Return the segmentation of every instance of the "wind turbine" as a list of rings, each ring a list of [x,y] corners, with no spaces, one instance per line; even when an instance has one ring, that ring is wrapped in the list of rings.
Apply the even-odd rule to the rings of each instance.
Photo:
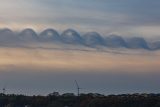
[[[75,83],[77,88],[77,94],[79,97],[80,93],[80,89],[83,89],[81,88],[80,88],[77,81],[75,79]]]
[[[5,85],[2,89],[4,95],[5,93],[6,95],[6,87]]]

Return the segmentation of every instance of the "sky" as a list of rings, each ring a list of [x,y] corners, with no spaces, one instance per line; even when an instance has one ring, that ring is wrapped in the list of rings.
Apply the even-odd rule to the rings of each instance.
[[[151,1],[151,0],[121,0],[26,0],[0,0],[1,4],[0,5],[0,28],[9,27],[9,28],[19,30],[28,27],[33,28],[38,31],[40,31],[49,27],[53,28],[59,31],[63,31],[64,29],[73,28],[80,32],[96,31],[100,33],[104,36],[110,34],[118,34],[124,36],[133,36],[155,37],[159,36],[160,30],[159,32],[160,25],[159,21],[160,17],[159,11],[160,7],[160,1],[158,0]]]
[[[138,93],[159,93],[160,89],[159,80],[160,82],[160,74],[159,69],[160,61],[160,51],[141,51],[137,52],[136,50],[126,50],[114,52],[91,51],[73,50],[66,50],[60,49],[56,50],[51,48],[24,48],[16,47],[18,48],[8,47],[0,47],[0,89],[6,86],[6,93],[11,94],[40,95],[46,95],[54,91],[62,93],[77,93],[76,88],[74,81],[77,80],[81,88],[82,88],[81,93],[99,93],[107,95],[110,94],[115,94]]]
[[[95,92],[105,94],[139,93],[160,93],[160,87],[159,83],[160,79],[159,64],[160,66],[160,51],[154,51],[135,49],[131,50],[118,48],[114,49],[102,51],[87,47],[72,45],[61,44],[62,46],[49,43],[33,43],[30,40],[28,44],[23,43],[27,46],[17,46],[18,43],[13,46],[9,44],[3,45],[3,40],[0,46],[0,92],[3,87],[6,87],[7,93],[14,93],[31,95],[36,94],[36,95],[40,94],[45,95],[54,91],[76,93],[76,87],[74,82],[76,79],[82,89],[81,92],[84,93]],[[150,1],[152,0],[0,0],[0,28],[9,28],[16,31],[21,31],[26,28],[31,28],[38,32],[40,32],[48,28],[52,28],[60,32],[70,28],[74,29],[80,33],[84,33],[94,31],[99,32],[102,36],[106,36],[110,34],[115,34],[128,37],[132,37],[141,36],[145,38],[160,38],[160,1],[158,0]],[[10,42],[8,39],[6,43]]]

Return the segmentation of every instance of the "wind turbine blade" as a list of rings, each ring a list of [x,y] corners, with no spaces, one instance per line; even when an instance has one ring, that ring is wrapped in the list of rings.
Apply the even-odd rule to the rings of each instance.
[[[76,80],[75,81],[77,88],[79,88],[79,86]]]

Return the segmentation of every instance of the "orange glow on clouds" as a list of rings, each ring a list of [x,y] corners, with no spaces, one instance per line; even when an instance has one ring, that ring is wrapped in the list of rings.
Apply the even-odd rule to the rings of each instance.
[[[54,72],[56,72],[56,70],[61,71],[71,71],[76,72],[80,71],[99,72],[123,72],[121,71],[130,72],[151,72],[155,71],[158,72],[160,63],[159,61],[160,59],[160,53],[158,52],[150,52],[143,54],[118,54],[102,52],[94,51],[96,52],[86,51],[77,51],[79,50],[74,51],[60,50],[39,49],[34,49],[16,48],[0,48],[0,69],[3,70],[21,69],[34,70],[50,70]]]

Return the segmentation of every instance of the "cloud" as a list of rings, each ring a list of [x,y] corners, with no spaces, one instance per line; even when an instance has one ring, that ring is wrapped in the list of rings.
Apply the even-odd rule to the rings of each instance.
[[[1,27],[9,27],[17,29],[21,29],[29,26],[39,30],[43,29],[48,26],[63,30],[69,27],[75,27],[83,32],[88,31],[97,31],[103,34],[113,33],[115,32],[121,35],[129,36],[130,35],[140,35],[149,37],[150,36],[157,36],[157,33],[153,32],[149,32],[150,35],[145,35],[139,31],[133,29],[138,28],[145,26],[148,27],[152,27],[157,29],[160,25],[159,21],[160,17],[159,13],[159,9],[160,2],[157,0],[153,2],[149,0],[140,0],[142,1],[134,0],[135,1],[129,0],[100,0],[102,1],[96,0],[80,0],[82,1],[74,0],[44,0],[19,0],[16,2],[7,0],[3,1],[1,0],[0,9],[0,14],[4,14],[0,18],[0,22],[2,23]],[[148,30],[145,31],[148,32]]]
[[[132,54],[121,54],[115,54],[111,52],[110,53],[106,52],[90,51],[70,50],[72,51],[62,50],[47,49],[37,48],[34,49],[30,48],[31,49],[23,48],[0,48],[1,51],[0,56],[1,60],[0,62],[1,68],[13,69],[15,66],[15,69],[18,68],[30,70],[30,71],[35,70],[39,71],[37,70],[57,71],[55,70],[62,71],[74,71],[74,72],[78,71],[89,72],[87,71],[94,72],[99,71],[108,72],[112,71],[119,72],[118,70],[119,70],[132,73],[132,72],[136,73],[145,72],[158,72],[159,64],[159,52],[146,52],[146,53],[142,51],[142,54],[138,54],[131,52]]]
[[[131,38],[125,38],[118,35],[112,34],[105,36],[107,35],[102,35],[102,36],[98,33],[96,31],[83,33],[79,33],[73,29],[69,29],[64,31],[60,33],[53,29],[49,28],[44,30],[45,32],[42,36],[40,32],[35,32],[34,30],[30,28],[26,28],[21,31],[17,32],[11,30],[7,28],[5,29],[0,29],[0,41],[1,41],[0,45],[6,47],[25,47],[32,48],[39,47],[44,48],[61,49],[82,50],[87,50],[89,51],[93,49],[93,50],[97,50],[106,51],[106,50],[111,48],[116,49],[116,50],[125,48],[126,49],[138,49],[136,50],[137,52],[140,48],[142,50],[155,51],[160,49],[160,47],[158,37],[155,41],[154,39],[146,41],[146,38],[138,37],[140,36],[135,36]],[[145,31],[147,28],[148,30],[148,35],[151,34],[151,31],[155,33],[156,30],[158,35],[158,29],[151,29],[154,27],[143,27],[141,28],[134,29],[134,31],[139,32],[140,32],[147,35]],[[60,45],[59,46],[59,47],[56,46]]]

